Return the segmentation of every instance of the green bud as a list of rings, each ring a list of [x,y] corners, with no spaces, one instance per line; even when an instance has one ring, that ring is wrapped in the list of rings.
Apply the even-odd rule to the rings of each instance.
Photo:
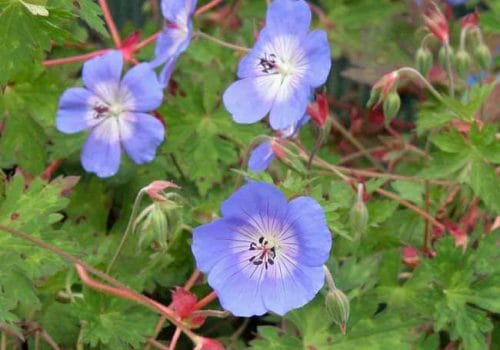
[[[328,292],[325,298],[325,306],[327,311],[333,322],[339,326],[341,330],[342,334],[346,334],[347,327],[347,323],[349,318],[350,312],[350,304],[349,300],[345,294],[341,290],[337,289],[333,289]]]
[[[455,60],[455,64],[457,72],[460,77],[464,79],[469,75],[471,63],[471,58],[469,54],[464,50],[459,50],[456,55]]]
[[[380,89],[372,89],[371,92],[369,99],[366,105],[367,108],[370,108],[380,101],[381,93]]]
[[[475,57],[480,68],[485,70],[489,69],[491,64],[492,58],[491,52],[487,46],[483,44],[477,46],[474,52]]]
[[[438,53],[438,62],[441,67],[447,67],[447,51],[445,46],[441,46],[441,47]],[[449,46],[450,62],[453,62],[454,52],[452,48],[450,47]]]
[[[174,201],[166,200],[168,201],[155,202],[145,209],[138,217],[135,223],[139,234],[139,248],[141,249],[154,248],[163,250],[167,249],[174,235],[178,230],[180,226],[180,216],[178,210],[180,208]]]
[[[351,209],[349,216],[349,222],[352,229],[356,237],[358,237],[364,233],[367,227],[368,221],[368,211],[366,206],[363,201],[357,201]]]
[[[416,66],[418,70],[422,75],[426,76],[433,64],[433,58],[432,54],[428,48],[424,47],[421,47],[417,50],[416,55]]]
[[[386,124],[389,124],[391,120],[392,119],[396,116],[400,109],[401,105],[401,100],[398,93],[396,92],[390,92],[384,100],[383,106],[383,110]]]

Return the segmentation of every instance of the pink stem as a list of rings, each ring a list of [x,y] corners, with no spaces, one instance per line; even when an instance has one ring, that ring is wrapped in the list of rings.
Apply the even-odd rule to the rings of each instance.
[[[208,11],[214,7],[218,5],[223,1],[221,0],[213,0],[208,3],[198,8],[194,14],[194,16],[198,16]]]
[[[193,310],[199,310],[203,308],[211,302],[217,298],[217,294],[213,291],[211,293],[206,296],[202,299],[197,302],[193,308]]]
[[[189,291],[194,285],[198,279],[201,273],[200,272],[198,269],[195,269],[192,274],[188,280],[185,284],[183,288],[187,291]]]
[[[181,329],[178,327],[177,327],[172,338],[168,349],[171,350],[175,350],[176,346],[181,334]]]
[[[136,45],[134,46],[133,50],[134,52],[146,46],[155,41],[161,32],[156,32],[158,33],[155,33],[149,37],[140,42]]]
[[[61,65],[78,62],[85,61],[91,58],[102,55],[109,51],[108,49],[104,49],[81,55],[64,58],[48,60],[43,61],[44,66],[54,66]]]
[[[120,38],[118,32],[116,25],[112,17],[108,6],[106,0],[98,0],[99,6],[101,7],[105,21],[109,29],[116,47],[121,48],[122,43]]]

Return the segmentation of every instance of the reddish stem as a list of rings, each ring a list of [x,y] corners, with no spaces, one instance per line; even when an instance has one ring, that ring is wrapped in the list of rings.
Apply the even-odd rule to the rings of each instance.
[[[155,33],[149,37],[140,42],[136,45],[134,46],[133,51],[133,52],[137,51],[146,46],[150,44],[156,40],[161,32],[161,31]]]
[[[200,276],[201,272],[197,269],[195,269],[192,274],[188,280],[185,284],[183,288],[187,291],[189,291],[194,285]]]
[[[118,32],[116,25],[112,17],[108,6],[106,0],[98,0],[99,5],[102,9],[104,18],[112,37],[116,47],[121,48],[122,43],[120,38]]]
[[[202,6],[195,11],[194,16],[198,16],[208,11],[214,7],[218,5],[223,1],[221,0],[213,0],[208,3]]]
[[[217,294],[213,291],[212,292],[199,301],[194,305],[193,310],[194,311],[202,309],[211,302],[217,298]]]
[[[64,58],[48,60],[43,61],[44,66],[54,66],[72,63],[78,62],[85,61],[91,58],[102,55],[109,51],[109,49],[104,49],[81,55]]]
[[[176,346],[181,334],[181,329],[178,327],[177,327],[170,342],[168,350],[175,350]]]
[[[41,176],[42,179],[46,180],[50,180],[54,172],[59,168],[62,163],[62,159],[57,159],[50,163],[48,166],[44,171]]]

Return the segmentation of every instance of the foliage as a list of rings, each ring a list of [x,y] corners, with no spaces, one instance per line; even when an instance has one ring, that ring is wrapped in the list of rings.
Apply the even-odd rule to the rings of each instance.
[[[4,227],[20,230],[104,272],[141,294],[169,306],[173,289],[184,284],[196,267],[191,250],[192,229],[219,217],[221,203],[248,179],[276,184],[289,199],[308,194],[321,204],[334,239],[328,266],[338,288],[348,296],[351,310],[346,336],[334,325],[324,306],[327,286],[310,303],[281,317],[269,315],[244,321],[234,318],[182,319],[195,333],[219,340],[229,349],[494,349],[500,342],[500,272],[499,261],[500,228],[500,153],[498,97],[498,52],[489,69],[482,69],[474,56],[470,75],[485,74],[476,85],[454,75],[455,91],[452,95],[446,69],[438,61],[439,42],[432,38],[424,39],[434,55],[434,68],[425,76],[437,90],[429,91],[413,74],[403,76],[388,90],[401,96],[401,108],[394,119],[383,117],[383,95],[371,110],[364,107],[372,84],[393,68],[410,65],[423,37],[421,10],[413,1],[314,1],[313,27],[327,29],[335,64],[325,88],[331,113],[341,128],[330,120],[321,126],[309,121],[295,138],[279,139],[279,151],[267,171],[256,174],[246,170],[250,151],[264,139],[277,136],[264,122],[251,125],[235,124],[222,104],[222,94],[235,79],[238,63],[244,54],[196,35],[185,53],[180,56],[157,117],[166,125],[166,138],[151,163],[139,165],[124,157],[118,175],[104,180],[83,171],[79,156],[87,133],[65,135],[56,130],[55,119],[61,94],[69,87],[81,86],[81,60],[61,65],[46,60],[62,59],[114,47],[99,3],[91,0],[0,0],[0,266],[0,333],[10,347],[24,339],[29,347],[45,332],[64,349],[141,349],[152,336],[165,346],[171,339],[176,326],[166,321],[161,332],[154,332],[161,315],[139,303],[96,291],[81,281],[72,262],[5,231]],[[251,47],[265,18],[266,1],[225,1],[194,19],[194,29],[236,45]],[[450,21],[451,45],[457,50],[461,28],[457,19],[477,7],[486,44],[498,42],[500,2],[487,0],[443,7]],[[123,2],[109,0],[122,40],[137,30],[143,40],[163,26],[153,1],[136,1],[128,5],[142,9],[135,14],[125,13]],[[167,203],[160,223],[151,214],[152,199],[143,189],[156,180],[169,180],[180,187],[167,189]],[[361,195],[369,216],[362,233],[352,221],[352,209],[357,202],[357,183],[364,185]],[[204,277],[195,281],[194,294],[199,300],[211,292]],[[134,59],[145,61],[153,59],[154,44],[132,52]],[[465,49],[472,54],[478,41],[476,33],[466,34]],[[125,232],[130,233],[115,262],[110,264]],[[181,349],[193,347],[183,336],[177,346]],[[404,248],[412,248],[416,253],[410,260]],[[134,221],[146,217],[149,226]],[[215,301],[207,309],[222,309]],[[167,228],[165,234],[157,234],[158,227]],[[145,194],[134,206],[137,193]],[[111,283],[92,275],[101,284]],[[199,0],[198,7],[211,2]]]

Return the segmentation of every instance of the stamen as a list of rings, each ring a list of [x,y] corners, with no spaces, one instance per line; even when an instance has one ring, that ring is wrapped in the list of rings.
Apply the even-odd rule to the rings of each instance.
[[[276,59],[276,55],[271,53],[268,57],[267,54],[264,54],[264,57],[259,59],[259,63],[258,65],[262,67],[262,72],[265,73],[272,73],[272,70],[277,68]]]
[[[99,119],[103,117],[105,117],[106,114],[110,112],[109,107],[100,105],[96,105],[93,109],[95,113],[94,116],[95,119]]]
[[[258,250],[259,252],[255,255],[249,258],[249,262],[256,266],[264,265],[264,268],[267,270],[269,267],[274,265],[276,256],[276,249],[274,246],[269,248],[269,241],[262,236],[258,238],[258,243],[254,242],[250,242],[249,250],[252,251]]]

